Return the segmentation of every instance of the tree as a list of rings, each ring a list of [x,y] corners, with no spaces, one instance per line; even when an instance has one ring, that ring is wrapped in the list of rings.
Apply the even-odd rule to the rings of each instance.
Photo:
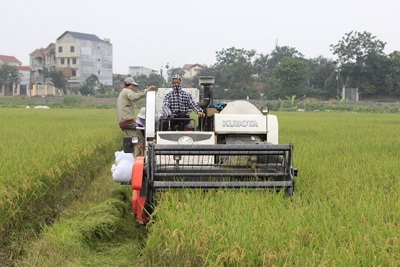
[[[324,95],[328,97],[332,97],[336,96],[336,92],[338,84],[335,82],[337,73],[336,72],[336,63],[330,59],[319,56],[319,57],[308,60],[308,86],[319,90],[321,95]]]
[[[4,86],[6,91],[5,95],[12,92],[13,85],[18,85],[21,81],[21,75],[19,71],[16,67],[8,65],[9,64],[2,64],[0,68],[0,87]]]
[[[256,57],[253,64],[254,68],[254,71],[257,76],[257,77],[261,77],[264,75],[266,75],[268,68],[268,63],[269,55],[259,54],[257,58]]]
[[[267,66],[268,70],[271,70],[275,68],[275,67],[283,58],[288,57],[296,59],[303,59],[304,57],[305,56],[296,49],[292,47],[286,46],[276,46],[269,56],[267,63]]]
[[[340,64],[349,63],[360,63],[365,62],[366,58],[372,53],[379,55],[384,55],[383,51],[385,47],[386,43],[379,40],[374,36],[370,33],[366,32],[361,33],[356,31],[352,31],[346,34],[336,45],[331,44],[330,47],[333,54],[338,56]]]
[[[94,95],[96,87],[98,87],[100,83],[99,82],[98,78],[96,75],[92,74],[83,82],[79,88],[79,91],[83,96]]]
[[[204,67],[198,71],[196,75],[192,77],[191,83],[196,87],[200,87],[199,81],[199,77],[204,76],[214,76],[216,84],[215,83],[214,88],[218,87],[218,77],[219,79],[217,72],[211,67]]]
[[[66,82],[65,78],[62,72],[60,71],[56,71],[52,70],[54,71],[50,71],[49,76],[54,84],[54,86],[58,88],[63,90],[64,94],[66,94],[66,90],[65,86]]]
[[[154,73],[151,73],[147,78],[147,76],[143,74],[137,77],[135,77],[135,79],[139,85],[139,86],[141,89],[145,89],[149,86],[153,85],[157,87],[157,88],[162,87],[164,83],[164,79],[158,74]]]
[[[365,94],[375,94],[377,90],[382,84],[376,82],[383,79],[374,77],[374,70],[376,70],[376,59],[381,62],[377,65],[383,64],[385,55],[383,51],[385,47],[386,43],[377,39],[377,38],[370,33],[364,31],[364,32],[351,31],[344,36],[336,45],[330,45],[332,53],[338,57],[340,72],[346,87],[358,87]],[[381,72],[378,76],[382,76]]]
[[[273,88],[272,92],[269,92],[270,95],[282,97],[285,96],[298,95],[302,95],[306,94],[306,81],[308,73],[307,72],[307,65],[306,61],[289,57],[284,57],[280,62],[280,64],[277,64],[273,70],[272,77],[276,84],[275,88]]]
[[[162,87],[164,84],[164,78],[159,74],[155,73],[151,73],[148,78],[148,80],[146,85],[147,87],[153,85],[157,87]]]
[[[254,74],[254,68],[252,62],[256,54],[255,50],[248,51],[243,49],[237,49],[233,47],[228,49],[224,49],[216,53],[216,58],[217,62],[212,67],[218,75],[219,77],[218,83],[220,87],[224,88],[244,90],[244,91],[248,91],[252,88],[252,84],[254,80],[253,76]]]
[[[395,95],[400,96],[400,53],[399,51],[395,51],[390,54],[389,55],[389,65],[390,71],[386,78],[387,91],[386,92],[390,95]]]
[[[363,93],[366,94],[380,95],[387,94],[387,81],[386,77],[390,74],[390,59],[385,55],[371,52],[365,60],[362,71],[363,71],[363,75],[362,80],[363,84],[360,85],[360,88],[363,88]]]
[[[168,81],[171,81],[172,77],[176,74],[180,75],[182,78],[185,73],[183,69],[181,68],[169,68],[167,74],[168,72]]]

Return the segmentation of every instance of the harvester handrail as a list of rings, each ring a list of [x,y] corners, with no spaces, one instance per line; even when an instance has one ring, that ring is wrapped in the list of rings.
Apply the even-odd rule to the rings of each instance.
[[[235,181],[236,182],[228,181],[220,181],[204,183],[205,182],[187,181],[154,181],[154,187],[158,189],[182,188],[263,188],[261,187],[269,188],[277,188],[289,186],[293,186],[293,181],[247,181],[243,182]]]
[[[161,145],[155,144],[153,150],[156,155],[175,155],[173,154],[180,155],[229,155],[233,150],[236,155],[248,154],[249,151],[252,155],[272,154],[283,154],[286,152],[291,152],[294,147],[290,144],[281,144],[277,145],[265,144],[242,144],[238,145],[226,144],[204,145]]]
[[[283,175],[287,175],[289,172],[288,168],[287,170],[280,172],[269,172],[261,173],[247,172],[229,173],[207,172],[202,172],[198,173],[194,172],[189,173],[175,172],[168,172],[162,173],[164,172],[155,173],[154,176],[157,177],[180,177],[184,176],[197,177],[228,177],[226,176],[233,177],[267,177],[265,176],[272,177],[280,177]]]

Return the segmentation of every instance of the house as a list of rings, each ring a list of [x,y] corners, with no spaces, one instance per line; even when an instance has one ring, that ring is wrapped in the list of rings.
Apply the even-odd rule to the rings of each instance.
[[[30,76],[31,70],[30,66],[16,66],[16,67],[19,71],[21,75],[21,80],[19,86],[17,86],[17,90],[14,95],[22,95],[31,96],[29,88],[30,88]]]
[[[182,69],[184,72],[183,78],[191,79],[205,66],[195,63],[197,64],[185,64],[182,68]]]
[[[151,75],[149,74],[156,73],[156,74],[159,73],[155,70],[141,66],[129,66],[129,70],[128,72],[130,76],[134,77],[138,77],[142,75],[146,75],[148,77]]]
[[[33,68],[37,68],[42,69],[45,67],[49,71],[54,71],[56,68],[55,46],[55,43],[50,43],[46,48],[42,48],[34,50],[33,52],[29,54],[30,56],[30,66]]]
[[[26,66],[21,66],[22,63],[17,59],[13,56],[4,55],[0,55],[0,66],[6,64],[14,67],[19,71],[21,80],[20,79],[20,83],[16,84],[15,83],[11,84],[3,84],[3,82],[0,86],[0,96],[8,96],[23,95],[27,95],[27,88],[29,88],[29,79],[30,67]]]
[[[0,65],[7,64],[13,66],[20,66],[22,63],[17,59],[13,56],[1,55],[0,56]]]
[[[42,48],[34,50],[33,52],[29,54],[30,58],[30,82],[31,86],[28,91],[28,95],[33,96],[39,96],[56,95],[57,88],[53,84],[49,79],[45,79],[44,74],[45,72],[56,71],[55,43],[50,43],[46,48]]]
[[[93,74],[97,76],[100,82],[105,85],[111,85],[113,81],[113,77],[112,73],[113,67],[112,63],[113,59],[113,47],[109,39],[101,39],[95,35],[70,31],[66,31],[61,36],[56,39],[55,48],[56,69],[62,71],[67,80],[67,85],[68,89],[77,90],[82,83],[90,76]]]

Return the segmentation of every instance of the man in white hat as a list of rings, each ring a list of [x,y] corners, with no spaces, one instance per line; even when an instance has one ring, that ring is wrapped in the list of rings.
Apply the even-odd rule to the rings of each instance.
[[[136,120],[137,126],[141,127],[145,127],[145,116],[146,108],[144,107],[143,106],[140,110],[140,111],[137,116]],[[140,130],[143,136],[144,136],[144,130]]]
[[[128,136],[137,137],[139,141],[134,150],[134,157],[144,155],[144,138],[140,130],[136,129],[137,124],[136,123],[134,113],[134,103],[138,100],[146,96],[147,91],[155,91],[155,86],[150,86],[146,89],[140,92],[135,92],[139,84],[131,77],[127,77],[124,81],[124,87],[121,91],[118,97],[117,102],[117,117],[120,128],[124,131],[125,135]]]

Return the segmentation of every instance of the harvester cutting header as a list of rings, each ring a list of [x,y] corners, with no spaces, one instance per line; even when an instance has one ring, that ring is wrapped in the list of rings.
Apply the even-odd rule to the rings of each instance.
[[[132,206],[139,222],[147,222],[149,215],[153,211],[156,191],[172,188],[269,188],[277,191],[284,190],[288,197],[293,195],[297,170],[293,165],[293,144],[278,144],[278,121],[276,116],[268,114],[267,108],[259,109],[249,102],[240,100],[226,103],[213,103],[213,97],[211,88],[214,83],[214,77],[208,76],[199,78],[199,83],[204,89],[203,95],[199,96],[199,90],[195,88],[182,89],[191,93],[205,115],[197,120],[185,118],[173,118],[165,116],[158,116],[162,111],[162,103],[165,96],[172,88],[160,88],[156,91],[147,92],[146,101],[145,144],[145,155],[134,159],[131,180],[126,182],[132,185]],[[124,153],[132,152],[137,140],[131,137],[124,137]]]

